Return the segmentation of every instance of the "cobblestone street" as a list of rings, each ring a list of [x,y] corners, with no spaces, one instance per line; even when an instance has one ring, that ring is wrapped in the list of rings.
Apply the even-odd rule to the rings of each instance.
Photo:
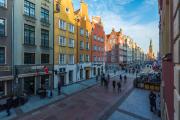
[[[16,118],[14,119],[25,120],[33,120],[39,118],[37,119],[44,120],[51,120],[49,119],[58,120],[93,120],[100,119],[105,112],[109,109],[117,102],[129,93],[133,87],[132,81],[132,77],[130,77],[125,85],[123,85],[123,91],[120,95],[116,92],[114,93],[111,86],[111,83],[108,91],[103,87],[98,84],[90,88],[72,95],[66,98],[55,103],[41,108],[31,112],[26,113],[22,115],[20,115]],[[119,80],[119,76],[116,76],[111,79]]]

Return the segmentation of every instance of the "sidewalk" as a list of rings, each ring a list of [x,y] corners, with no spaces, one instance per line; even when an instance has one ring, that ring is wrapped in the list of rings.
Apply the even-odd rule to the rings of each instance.
[[[94,78],[87,80],[76,83],[74,83],[70,85],[62,87],[62,94],[60,95],[58,95],[58,91],[56,88],[53,92],[53,97],[51,98],[45,98],[41,99],[39,96],[35,96],[29,97],[29,99],[27,103],[26,104],[15,109],[11,109],[11,116],[7,117],[6,115],[7,115],[6,111],[0,112],[0,119],[3,120],[7,120],[12,119],[16,117],[21,114],[27,113],[40,108],[47,105],[52,104],[69,96],[73,94],[77,93],[93,86],[97,84],[96,79]],[[114,75],[115,74],[110,74],[110,77],[113,77],[119,75],[121,73],[123,73],[123,71],[119,71]]]
[[[119,105],[108,119],[109,120],[160,120],[160,118],[158,116],[151,112],[150,111],[149,98],[148,100],[149,91],[142,90],[138,89],[134,89],[132,93],[127,97],[123,103]]]

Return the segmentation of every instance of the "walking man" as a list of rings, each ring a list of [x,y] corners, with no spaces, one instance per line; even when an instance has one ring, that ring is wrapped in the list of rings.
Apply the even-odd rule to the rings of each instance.
[[[98,80],[99,76],[97,74],[96,76],[96,82],[98,82]]]
[[[118,91],[119,94],[121,91],[121,82],[119,80],[117,83]]]
[[[13,102],[13,96],[11,96],[11,97],[7,99],[6,104],[7,105],[6,109],[7,107],[6,112],[7,112],[7,116],[10,116],[11,114],[10,110],[11,110]]]
[[[120,80],[122,83],[122,75],[120,73]]]
[[[127,78],[125,74],[124,79],[124,83],[128,82],[127,81]]]
[[[60,96],[61,92],[61,84],[62,86],[61,81],[60,79],[58,82],[58,93]]]
[[[113,91],[115,92],[116,82],[114,79],[112,83],[113,87]]]
[[[150,110],[151,112],[155,112],[156,110],[156,95],[151,91],[149,95],[150,106]]]

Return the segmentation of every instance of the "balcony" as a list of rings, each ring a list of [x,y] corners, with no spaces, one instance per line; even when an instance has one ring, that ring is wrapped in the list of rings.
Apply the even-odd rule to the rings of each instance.
[[[24,19],[28,22],[35,23],[36,21],[36,17],[35,16],[31,16],[26,14],[24,14]]]
[[[42,18],[41,18],[40,22],[41,20],[41,25],[47,27],[51,26],[50,25],[49,20]]]
[[[15,68],[15,72],[17,75],[24,74],[30,74],[28,73],[36,74],[37,71],[39,73],[44,72],[44,67],[45,65],[48,69],[48,71],[53,71],[53,65],[51,64],[41,64],[37,65],[16,65]]]

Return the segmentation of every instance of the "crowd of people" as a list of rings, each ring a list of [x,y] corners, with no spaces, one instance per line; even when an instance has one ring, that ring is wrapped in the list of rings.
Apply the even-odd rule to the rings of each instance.
[[[127,81],[127,76],[126,75],[122,76],[120,73],[119,78],[119,80],[110,80],[110,75],[108,74],[109,75],[102,74],[99,78],[98,74],[96,77],[96,81],[99,81],[100,78],[100,83],[102,87],[103,85],[106,89],[107,90],[108,90],[110,85],[112,85],[113,92],[116,92],[116,90],[119,94],[122,90],[122,85],[126,83]]]

